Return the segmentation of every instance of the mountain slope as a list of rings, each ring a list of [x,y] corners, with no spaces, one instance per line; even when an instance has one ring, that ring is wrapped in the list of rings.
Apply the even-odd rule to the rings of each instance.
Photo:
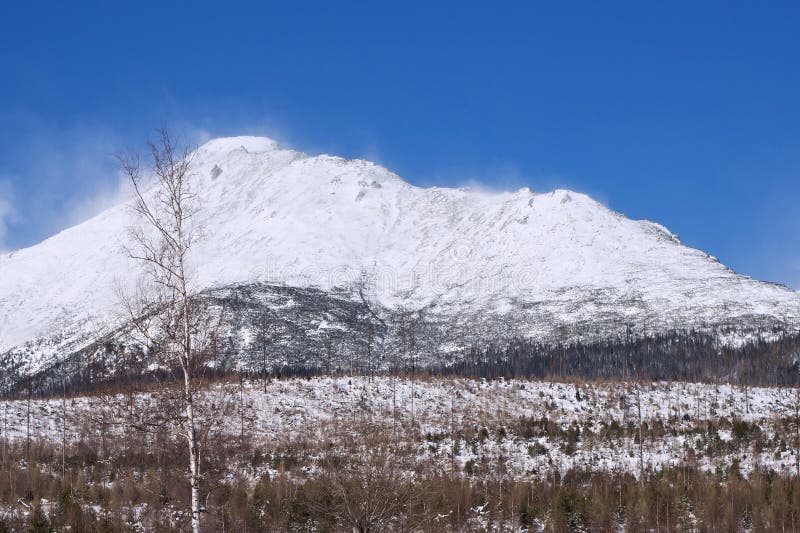
[[[561,190],[539,195],[526,189],[513,192],[492,193],[463,189],[414,187],[384,168],[371,163],[323,155],[314,157],[281,148],[268,138],[238,137],[210,141],[199,149],[194,160],[192,183],[202,208],[196,221],[204,234],[192,257],[197,291],[267,282],[324,290],[345,289],[355,301],[354,283],[366,284],[368,296],[378,310],[425,309],[433,316],[476,325],[481,333],[489,336],[518,335],[552,338],[565,335],[612,335],[627,330],[707,329],[724,332],[730,340],[742,339],[783,323],[793,328],[800,325],[800,294],[787,288],[737,275],[701,251],[683,246],[671,232],[652,222],[630,220],[582,194]],[[138,268],[124,253],[129,228],[135,221],[129,206],[122,204],[32,247],[0,256],[0,354],[39,368],[78,350],[119,325],[117,287],[131,287],[136,281]]]

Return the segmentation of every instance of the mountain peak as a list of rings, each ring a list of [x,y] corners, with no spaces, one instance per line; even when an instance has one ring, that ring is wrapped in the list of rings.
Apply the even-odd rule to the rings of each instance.
[[[206,153],[210,155],[221,155],[236,151],[243,151],[249,153],[261,153],[279,150],[280,146],[278,142],[270,138],[257,136],[236,136],[232,137],[222,137],[213,139],[206,142],[199,147],[198,152]]]
[[[524,188],[506,192],[411,186],[387,169],[371,162],[324,155],[309,157],[263,137],[242,136],[214,139],[200,146],[194,164],[200,208],[196,221],[204,236],[191,253],[197,291],[267,282],[337,294],[365,275],[376,280],[371,297],[388,309],[428,309],[442,317],[468,317],[491,340],[490,324],[502,333],[547,339],[562,325],[582,334],[613,336],[632,323],[653,331],[727,328],[740,338],[759,334],[779,322],[800,326],[800,295],[792,290],[737,275],[701,251],[681,245],[677,237],[656,223],[630,220],[584,194],[562,189],[540,194]],[[115,328],[116,285],[135,283],[138,270],[124,252],[133,213],[123,204],[30,248],[0,259],[0,352],[41,360],[60,355]]]

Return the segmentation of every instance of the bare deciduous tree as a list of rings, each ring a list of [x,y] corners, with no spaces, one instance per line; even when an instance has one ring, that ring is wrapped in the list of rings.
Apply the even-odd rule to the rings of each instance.
[[[795,395],[794,408],[794,429],[795,451],[795,458],[796,476],[800,479],[800,387],[795,387],[794,391]]]
[[[160,382],[162,391],[169,391],[180,407],[179,427],[188,447],[192,531],[199,533],[201,528],[201,444],[205,436],[198,425],[202,417],[198,410],[201,404],[196,400],[208,359],[215,351],[215,339],[207,318],[201,312],[190,280],[189,254],[198,237],[197,229],[193,224],[198,208],[195,195],[189,184],[193,152],[187,147],[177,147],[167,130],[161,129],[156,142],[149,143],[153,184],[144,181],[151,179],[149,172],[143,172],[137,156],[119,158],[122,169],[134,189],[134,208],[141,224],[130,231],[133,244],[128,250],[130,256],[142,265],[144,282],[135,297],[126,296],[122,298],[133,331],[147,346],[146,356],[149,370],[167,375]]]
[[[382,358],[384,349],[383,340],[383,335],[376,331],[378,324],[385,332],[387,329],[386,323],[375,310],[374,305],[369,302],[374,297],[375,283],[374,275],[363,270],[355,286],[362,304],[366,311],[365,319],[367,323],[366,342],[368,365],[368,374],[370,382],[374,381],[377,364],[376,358],[379,351]]]
[[[260,318],[259,323],[259,329],[257,341],[259,346],[260,356],[261,376],[263,384],[263,391],[266,395],[270,373],[269,368],[269,351],[270,347],[276,340],[277,334],[274,330],[273,322],[269,320],[269,314],[265,311]]]
[[[328,497],[322,502],[313,506],[319,514],[328,518],[341,530],[350,529],[355,533],[366,533],[391,530],[406,530],[405,522],[413,519],[407,515],[408,508],[416,496],[411,476],[404,469],[397,450],[384,444],[372,443],[369,453],[361,454],[357,452],[345,455],[332,455],[323,460],[321,471],[316,480],[324,490]],[[412,532],[413,526],[406,529]]]

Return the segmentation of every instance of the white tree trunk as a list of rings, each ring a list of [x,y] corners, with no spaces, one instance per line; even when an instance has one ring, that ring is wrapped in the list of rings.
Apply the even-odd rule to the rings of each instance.
[[[189,450],[190,462],[191,509],[192,519],[192,529],[193,533],[200,533],[201,529],[201,514],[200,481],[200,453],[196,431],[191,382],[188,374],[185,374],[185,393],[186,395],[185,406],[187,421],[187,438]]]

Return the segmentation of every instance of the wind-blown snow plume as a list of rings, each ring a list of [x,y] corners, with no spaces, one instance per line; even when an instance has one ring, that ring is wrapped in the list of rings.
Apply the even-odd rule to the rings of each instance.
[[[0,253],[4,252],[7,248],[7,238],[10,220],[15,216],[15,210],[12,204],[11,185],[7,181],[0,180]]]

